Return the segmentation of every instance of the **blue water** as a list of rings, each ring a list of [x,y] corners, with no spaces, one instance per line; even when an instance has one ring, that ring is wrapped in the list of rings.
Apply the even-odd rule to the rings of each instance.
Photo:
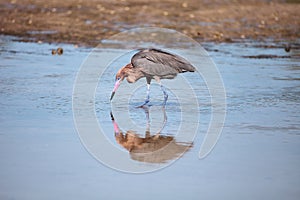
[[[200,127],[192,148],[173,164],[166,168],[150,173],[137,175],[116,171],[100,163],[83,147],[74,125],[72,109],[72,95],[75,78],[81,65],[90,52],[90,48],[76,48],[72,45],[60,44],[41,44],[17,42],[15,38],[1,36],[0,41],[0,159],[0,199],[144,199],[298,199],[300,195],[300,118],[299,114],[300,96],[300,79],[299,51],[293,50],[288,54],[281,48],[266,49],[258,47],[257,43],[239,44],[223,44],[205,43],[204,46],[218,67],[224,82],[227,96],[227,116],[222,134],[215,148],[205,159],[198,159],[198,153],[211,116],[209,96],[203,84],[199,90],[204,93],[197,94],[202,101],[199,110],[201,117]],[[169,123],[163,133],[168,135],[178,128],[176,122],[180,121],[180,110],[177,106],[175,96],[170,92],[170,104],[166,108]],[[106,135],[114,145],[118,145],[114,140],[113,126],[107,109],[97,100],[95,108],[96,115],[107,131]],[[146,123],[144,111],[130,107],[129,116],[138,123],[139,130],[144,132]],[[243,57],[258,54],[292,55],[292,58],[256,59]],[[153,101],[158,104],[162,100],[158,86],[153,84]],[[52,56],[50,50],[62,46],[65,53],[61,56]],[[106,92],[108,96],[113,86],[113,74],[112,79],[107,81]],[[135,102],[142,101],[145,95],[142,88],[137,94]],[[153,105],[151,113],[161,112]],[[117,53],[123,50],[109,49],[112,54]],[[122,115],[114,116],[122,121]],[[157,117],[158,127],[162,119]],[[120,62],[127,62],[125,56]],[[97,95],[95,100],[103,98]],[[155,113],[152,120],[155,125]],[[125,131],[129,127],[122,127]]]

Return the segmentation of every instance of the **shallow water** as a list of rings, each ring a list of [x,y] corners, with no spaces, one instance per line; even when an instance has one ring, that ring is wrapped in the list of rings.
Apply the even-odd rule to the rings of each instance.
[[[300,194],[300,148],[300,119],[299,115],[300,95],[300,78],[299,52],[292,50],[289,54],[280,48],[259,48],[259,43],[237,44],[219,44],[209,43],[203,44],[218,67],[224,82],[227,96],[227,115],[222,135],[212,152],[203,160],[198,159],[198,153],[211,118],[210,96],[202,80],[196,81],[200,118],[199,130],[191,148],[178,160],[168,167],[155,172],[137,175],[119,172],[100,163],[87,152],[81,143],[73,122],[72,103],[73,86],[77,72],[91,50],[87,48],[75,48],[70,45],[61,44],[64,50],[63,56],[51,56],[51,49],[57,48],[57,44],[45,44],[25,43],[14,41],[15,38],[1,36],[0,45],[0,100],[0,123],[0,156],[1,160],[0,181],[0,199],[9,199],[84,199],[201,199],[298,199]],[[116,94],[113,111],[115,120],[123,131],[133,129],[142,137],[146,130],[147,120],[145,111],[134,107],[144,100],[145,88],[140,88],[129,102],[125,102]],[[115,139],[113,125],[110,116],[110,105],[107,101],[114,83],[114,76],[104,76],[106,85],[99,84],[96,91],[95,113],[107,137],[116,147],[129,154]],[[175,95],[169,89],[169,100],[166,107],[167,123],[162,131],[163,135],[174,136],[181,118],[181,110]],[[163,116],[160,108],[162,97],[158,84],[152,86],[153,105],[150,109],[151,133],[154,133],[163,126]],[[244,57],[259,54],[293,55],[289,58],[257,59]],[[136,126],[122,124],[122,112],[129,109],[129,116]],[[129,55],[116,60],[116,68],[129,60]],[[124,50],[108,49],[112,55],[117,55]],[[185,73],[184,77],[191,78],[193,76]],[[143,166],[150,163],[140,162]],[[127,91],[123,84],[123,91]]]

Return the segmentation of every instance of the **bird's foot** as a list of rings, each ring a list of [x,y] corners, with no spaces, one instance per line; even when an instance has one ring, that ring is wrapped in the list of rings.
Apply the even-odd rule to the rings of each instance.
[[[150,100],[148,99],[146,99],[144,103],[141,105],[136,107],[138,108],[142,108],[146,106],[152,106],[150,105],[149,104]]]
[[[168,99],[168,95],[166,94],[164,94],[164,97],[163,106],[166,106],[166,103]]]

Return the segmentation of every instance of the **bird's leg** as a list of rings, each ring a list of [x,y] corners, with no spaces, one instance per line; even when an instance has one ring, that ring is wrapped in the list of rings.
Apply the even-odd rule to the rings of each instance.
[[[140,106],[138,107],[142,107],[146,105],[150,102],[150,89],[151,77],[147,76],[146,75],[147,87],[147,95],[144,103]]]
[[[145,101],[141,106],[137,106],[139,107],[143,107],[149,103],[150,101],[150,84],[147,83],[147,93]]]
[[[160,85],[161,89],[162,90],[164,95],[164,99],[163,106],[167,105],[166,104],[167,98],[168,100],[168,95],[165,88],[161,83],[161,81],[159,77],[158,76],[154,76],[154,78],[158,83]]]
[[[149,103],[150,99],[150,84],[147,84],[147,94],[145,102],[146,104]]]
[[[166,88],[160,83],[161,90],[162,90],[164,95],[164,99],[163,106],[165,106],[168,98],[168,95],[166,91]]]

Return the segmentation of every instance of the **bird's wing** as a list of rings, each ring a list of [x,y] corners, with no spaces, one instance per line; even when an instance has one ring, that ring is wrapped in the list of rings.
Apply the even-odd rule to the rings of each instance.
[[[133,67],[140,68],[141,71],[150,75],[163,76],[171,75],[175,75],[178,73],[189,71],[193,72],[195,69],[188,61],[181,57],[173,54],[156,49],[145,49],[140,51],[133,56],[131,60]]]

